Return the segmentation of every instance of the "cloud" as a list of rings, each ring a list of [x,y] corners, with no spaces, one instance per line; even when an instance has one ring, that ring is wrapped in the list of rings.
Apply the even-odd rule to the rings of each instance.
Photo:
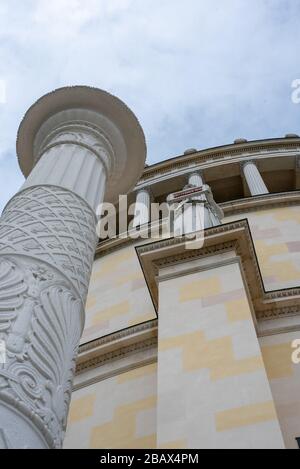
[[[17,191],[20,177],[15,164],[11,163],[14,157],[15,137],[19,122],[27,108],[44,93],[57,87],[69,84],[85,84],[103,88],[117,95],[131,107],[143,125],[148,145],[148,162],[151,163],[180,154],[188,147],[204,148],[232,142],[237,136],[251,139],[281,136],[289,132],[299,132],[300,107],[291,102],[291,82],[300,76],[299,62],[300,34],[299,20],[300,1],[291,0],[212,0],[208,2],[196,0],[53,0],[28,0],[24,3],[17,0],[2,0],[0,7],[0,80],[5,80],[7,101],[0,105],[0,170],[1,196],[4,201],[10,194],[2,176],[7,170],[11,176],[9,187]]]

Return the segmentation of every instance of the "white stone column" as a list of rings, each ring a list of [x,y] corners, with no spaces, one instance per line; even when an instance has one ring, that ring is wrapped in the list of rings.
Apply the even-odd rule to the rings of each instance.
[[[175,213],[174,228],[174,234],[179,235],[191,233],[196,231],[203,230],[204,226],[203,213],[203,204],[206,200],[204,195],[192,197],[193,203],[189,200],[184,204],[180,208],[176,217]],[[204,181],[202,175],[198,170],[194,172],[189,174],[188,177],[188,184],[192,186],[199,187],[203,187]],[[198,199],[200,203],[197,203]]]
[[[0,365],[0,423],[1,445],[10,448],[58,448],[62,446],[72,388],[72,384],[79,341],[84,325],[84,309],[97,240],[95,227],[97,205],[103,201],[114,201],[119,193],[125,193],[133,187],[143,171],[145,158],[145,143],[143,133],[134,115],[120,100],[100,90],[79,86],[60,89],[43,97],[29,109],[19,129],[17,147],[20,165],[27,179],[21,189],[6,206],[0,221],[0,338],[6,345],[6,361]]]
[[[190,173],[188,177],[188,182],[189,184],[197,187],[201,187],[204,183],[203,177],[201,172],[199,171],[195,171],[197,172]]]
[[[249,160],[242,164],[242,170],[244,175],[251,194],[252,196],[265,194],[269,192],[258,169],[256,164],[254,160]]]
[[[134,217],[133,223],[133,227],[137,227],[147,223],[150,221],[151,199],[151,195],[149,189],[145,188],[144,188],[137,191],[136,198]]]
[[[204,178],[202,172],[198,171],[196,171],[194,172],[189,174],[188,177],[188,184],[192,186],[199,187],[203,187],[205,184]],[[204,194],[197,197],[193,198],[193,200],[206,201],[206,198]],[[197,212],[199,208],[195,204],[195,211]],[[199,214],[195,214],[196,218],[199,218]]]

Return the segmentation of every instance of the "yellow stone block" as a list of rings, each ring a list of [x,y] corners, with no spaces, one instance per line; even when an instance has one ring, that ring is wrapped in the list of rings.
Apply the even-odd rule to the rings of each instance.
[[[268,244],[263,240],[258,240],[255,242],[255,246],[259,259],[263,262],[268,262],[270,259],[270,257],[281,254],[284,254],[289,252],[286,244],[285,243],[275,244]]]
[[[288,343],[276,344],[277,345],[264,346],[261,348],[267,374],[270,380],[275,379],[279,379],[289,377],[293,375],[293,365],[291,357],[293,351],[291,347],[291,343],[289,341]]]
[[[91,433],[90,448],[150,448],[156,446],[156,435],[153,434],[142,437],[136,436],[136,417],[139,412],[156,407],[156,396],[151,396],[151,397],[137,401],[130,404],[122,405],[116,408],[113,420],[102,425],[93,428]]]
[[[280,222],[285,221],[295,221],[300,224],[300,212],[298,207],[296,208],[287,208],[277,209],[274,213],[274,219]]]
[[[231,376],[235,376],[253,372],[259,369],[264,368],[264,364],[261,355],[252,356],[252,357],[241,359],[235,359],[231,335],[211,340],[207,340],[203,331],[196,331],[196,332],[166,339],[160,340],[158,346],[160,352],[174,348],[182,348],[182,363],[183,371],[189,372],[199,369],[206,369],[210,370],[211,381],[214,381]]]
[[[267,263],[262,265],[262,273],[265,275],[274,276],[280,281],[289,281],[293,280],[300,281],[300,270],[298,270],[292,261],[283,261],[279,262],[273,262]]]
[[[238,321],[247,320],[251,318],[251,312],[247,298],[241,298],[243,299],[238,299],[229,301],[225,303],[225,304],[227,315],[229,322],[234,322]]]
[[[116,286],[121,286],[127,283],[131,282],[135,280],[139,280],[144,277],[143,276],[142,272],[133,272],[132,274],[128,274],[123,276],[116,279]]]
[[[122,302],[105,309],[98,312],[92,317],[92,324],[95,325],[99,324],[103,322],[111,319],[115,317],[127,314],[130,310],[130,304],[128,300]]]
[[[179,301],[184,302],[215,295],[220,293],[222,288],[220,278],[218,277],[213,277],[205,279],[198,279],[185,284],[180,287],[179,294]]]
[[[277,420],[277,416],[273,402],[272,400],[268,402],[260,403],[242,407],[238,408],[235,408],[220,412],[216,413],[215,418],[215,422],[217,431],[220,432],[240,427],[273,420]]]
[[[85,419],[93,415],[94,408],[94,404],[96,399],[96,394],[91,394],[75,399],[74,398],[71,402],[68,420],[69,423],[74,423]]]
[[[100,268],[96,270],[92,273],[92,279],[95,280],[112,273],[117,270],[118,266],[122,263],[133,258],[135,256],[135,252],[131,249],[124,250],[120,253],[112,255],[109,255],[105,258],[98,260],[97,266],[98,268],[98,262]]]

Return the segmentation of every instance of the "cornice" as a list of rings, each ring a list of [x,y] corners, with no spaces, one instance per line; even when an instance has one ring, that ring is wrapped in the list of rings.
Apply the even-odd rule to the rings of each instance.
[[[148,321],[117,331],[116,332],[93,340],[80,345],[80,353],[88,352],[96,348],[101,347],[107,344],[111,344],[113,342],[119,342],[122,340],[135,335],[154,330],[157,328],[157,319]]]
[[[198,259],[208,259],[212,256],[233,252],[235,256],[219,262],[227,263],[235,261],[239,263],[245,284],[258,336],[282,333],[300,330],[300,286],[283,290],[265,291],[263,282],[247,218],[208,229],[205,233],[205,242],[202,249],[185,249],[185,238],[169,238],[135,247],[140,261],[148,288],[157,311],[158,307],[158,273],[162,281],[166,279],[159,273],[162,268],[178,264],[183,265]],[[158,328],[157,318],[122,330],[81,345],[79,351],[77,363],[77,375],[99,368],[92,377],[85,378],[76,386],[81,387],[106,378],[123,371],[154,361],[156,352],[140,357],[143,352],[156,349]]]
[[[83,373],[77,373],[73,385],[73,392],[84,387],[92,385],[100,381],[105,380],[140,367],[143,367],[157,362],[157,339],[155,339],[152,345],[139,349],[135,349],[132,353],[122,354],[116,359],[108,360],[99,366],[92,366]]]
[[[155,319],[124,329],[81,345],[80,344],[78,357],[77,361],[76,374],[80,374],[90,369],[104,365],[108,362],[122,359],[134,353],[146,350],[157,345],[157,320]]]
[[[159,268],[174,263],[183,263],[201,257],[205,257],[234,250],[240,261],[241,268],[246,279],[251,302],[255,313],[257,332],[259,336],[289,332],[300,329],[300,287],[283,290],[265,291],[250,231],[247,220],[240,220],[233,223],[225,224],[207,231],[206,238],[215,239],[214,243],[207,245],[199,252],[187,250],[175,255],[165,255],[156,260],[153,264],[154,280]],[[88,376],[75,385],[75,389],[85,386],[127,370],[155,361],[157,342],[157,320],[136,325],[81,345],[77,363],[77,376],[83,375]],[[230,216],[255,211],[287,206],[300,205],[300,191],[274,194],[269,194],[241,199],[220,204],[226,216]],[[99,244],[96,253],[96,257],[105,255],[116,250],[132,244],[141,244],[143,238],[131,239],[130,232]],[[179,238],[162,239],[154,243],[150,240],[142,246],[136,246],[138,255],[154,252],[160,250],[169,250],[183,243]],[[283,139],[271,145],[273,149],[280,143],[282,147],[294,149],[300,145],[300,139],[295,139],[287,146],[287,140]],[[197,157],[199,152],[194,155],[190,155],[182,161],[172,162],[176,165],[184,167]],[[231,146],[221,152],[225,156],[229,154],[242,154],[242,149]],[[247,152],[270,149],[270,144],[261,146],[257,145],[246,148]],[[164,221],[156,222],[146,225],[142,231],[149,231],[153,226],[160,227]],[[146,169],[144,173],[153,174],[152,167]],[[163,162],[168,164],[167,172],[170,168],[170,162]],[[147,282],[150,292],[153,287]],[[234,236],[227,239],[230,232]],[[200,157],[206,158],[207,154]]]
[[[264,140],[252,141],[240,144],[232,144],[206,149],[187,155],[183,154],[156,164],[146,167],[138,184],[145,182],[158,175],[163,175],[167,173],[185,168],[188,168],[192,165],[196,165],[219,160],[221,162],[225,160],[229,157],[239,157],[244,156],[250,158],[255,154],[261,154],[258,156],[276,151],[300,151],[300,138],[290,138],[268,139]]]
[[[280,207],[300,205],[300,191],[295,191],[291,192],[287,192],[274,194],[268,194],[246,198],[236,200],[219,204],[224,213],[225,217],[254,211],[265,210]],[[96,251],[96,258],[102,256],[131,244],[135,244],[143,239],[141,238],[136,238],[134,239],[130,237],[130,231],[119,235],[113,239],[106,240],[98,244]],[[164,221],[162,221],[149,223],[141,232],[150,231],[154,227],[158,228],[161,227]]]
[[[220,205],[224,212],[225,216],[228,216],[245,213],[246,212],[263,210],[275,208],[280,207],[289,206],[300,205],[300,191],[289,191],[291,192],[276,193],[272,193],[250,197],[222,203]]]
[[[154,337],[135,342],[127,346],[119,348],[116,348],[110,352],[104,354],[100,354],[96,355],[83,363],[77,365],[76,373],[81,373],[91,368],[98,367],[109,361],[110,362],[124,357],[142,350],[147,349],[157,344],[157,336]]]
[[[251,234],[247,220],[245,219],[212,228],[205,231],[204,247],[200,249],[186,249],[185,238],[172,238],[137,247],[136,249],[151,296],[156,309],[158,309],[158,295],[157,274],[161,267],[176,264],[227,252],[233,249],[239,258],[242,271],[249,293],[257,321],[271,319],[293,315],[300,315],[300,287],[265,292],[264,286]]]

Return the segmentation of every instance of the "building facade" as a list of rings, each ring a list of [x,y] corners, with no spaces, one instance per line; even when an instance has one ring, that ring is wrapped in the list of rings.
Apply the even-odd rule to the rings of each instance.
[[[101,90],[82,86],[62,88],[43,96],[26,113],[18,131],[17,154],[26,182],[7,204],[0,219],[0,448],[298,448],[300,425],[300,136],[289,134],[282,138],[257,141],[236,140],[233,144],[204,150],[188,149],[183,155],[145,167],[146,148],[143,130],[131,110],[117,98]]]
[[[200,151],[190,149],[180,156],[147,167],[128,198],[130,202],[141,202],[147,209],[151,202],[164,203],[178,193],[208,186],[222,215],[222,221],[206,224],[203,244],[187,247],[185,236],[175,236],[167,230],[163,235],[164,216],[141,210],[133,215],[132,226],[140,225],[143,233],[152,231],[149,236],[132,238],[129,231],[121,231],[112,239],[101,239],[97,247],[86,306],[86,320],[77,361],[77,367],[64,448],[298,448],[297,439],[300,435],[300,366],[293,357],[300,331],[300,138],[290,134],[283,138],[255,141],[237,140],[232,144]]]

